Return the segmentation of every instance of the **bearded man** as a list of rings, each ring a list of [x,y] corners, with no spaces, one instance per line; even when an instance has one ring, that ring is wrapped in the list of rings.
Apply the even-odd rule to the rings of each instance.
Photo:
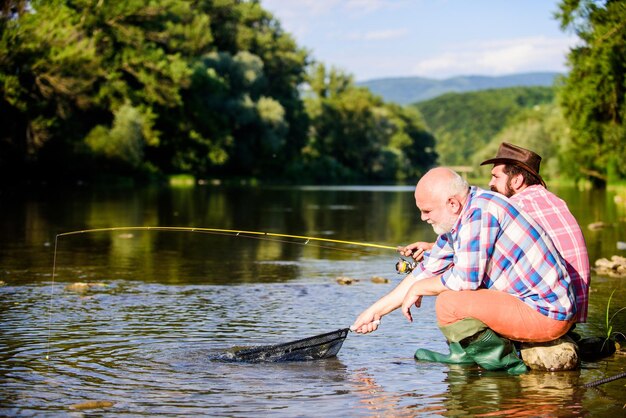
[[[382,317],[400,307],[408,320],[412,321],[411,306],[420,307],[422,296],[436,296],[436,314],[439,327],[450,343],[450,355],[444,355],[422,350],[438,357],[437,361],[456,363],[475,363],[489,370],[506,370],[513,375],[527,371],[526,365],[518,356],[511,340],[531,342],[551,341],[565,334],[575,320],[575,299],[564,262],[556,248],[539,224],[500,194],[472,187],[454,171],[440,167],[431,170],[420,179],[415,190],[415,201],[422,220],[431,224],[439,236],[431,250],[425,254],[424,261],[395,288],[360,314],[351,328],[360,334],[375,331]]]
[[[484,161],[480,165],[495,164],[491,172],[492,177],[489,184],[491,190],[503,194],[520,207],[541,225],[548,234],[566,263],[566,267],[574,288],[576,298],[577,318],[577,323],[583,323],[587,321],[588,304],[588,297],[590,282],[590,268],[588,254],[583,234],[579,225],[565,202],[553,193],[547,190],[546,185],[539,173],[541,157],[532,151],[509,143],[503,142],[500,146],[495,158]]]
[[[541,225],[553,242],[566,263],[566,267],[571,280],[576,298],[576,323],[583,323],[587,321],[588,305],[588,296],[591,276],[588,254],[582,230],[565,202],[553,193],[547,190],[546,185],[540,174],[541,157],[532,151],[503,141],[499,147],[496,156],[481,163],[481,165],[494,164],[489,185],[490,189],[506,196]],[[412,257],[417,261],[421,261],[424,252],[432,248],[433,243],[423,242],[416,242],[404,247],[399,247],[398,251],[403,255]]]

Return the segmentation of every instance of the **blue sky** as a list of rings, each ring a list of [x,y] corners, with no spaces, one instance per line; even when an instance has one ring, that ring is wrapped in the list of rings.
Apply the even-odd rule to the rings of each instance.
[[[561,31],[558,22],[552,17],[560,2],[551,0],[261,0],[262,6],[274,14],[285,30],[293,35],[299,45],[309,50],[315,59],[351,74],[359,81],[385,77],[416,76],[440,79],[461,75],[503,75],[522,72],[551,71],[565,72],[566,53],[576,42],[576,36]]]

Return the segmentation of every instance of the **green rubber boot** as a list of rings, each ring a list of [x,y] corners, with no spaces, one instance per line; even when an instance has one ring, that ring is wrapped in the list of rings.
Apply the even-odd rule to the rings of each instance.
[[[487,329],[487,325],[481,321],[473,318],[466,318],[445,326],[439,326],[439,328],[448,341],[453,342],[459,342],[469,337],[473,336],[486,329]]]
[[[481,321],[471,318],[467,318],[449,325],[439,327],[449,343],[450,354],[443,354],[424,349],[418,349],[415,353],[415,358],[422,361],[426,361],[453,364],[476,364],[466,353],[459,341],[486,329],[486,325]]]
[[[425,349],[418,349],[415,353],[415,357],[417,360],[453,364],[475,364],[474,360],[470,358],[462,347],[458,342],[450,342],[449,345],[450,353],[446,355]]]
[[[500,337],[490,329],[487,329],[471,339],[467,345],[462,343],[465,348],[465,353],[471,358],[480,366],[488,370],[505,370],[512,375],[517,375],[525,373],[529,370],[524,362],[518,357],[513,343],[509,340]]]

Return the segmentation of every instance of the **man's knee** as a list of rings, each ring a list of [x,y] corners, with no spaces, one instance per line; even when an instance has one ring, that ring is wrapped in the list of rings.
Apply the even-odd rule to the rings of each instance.
[[[451,291],[444,291],[437,296],[435,304],[435,307],[437,319],[440,325],[446,325],[457,321],[461,319],[458,315],[458,311],[457,309],[459,305],[458,296],[459,292]]]

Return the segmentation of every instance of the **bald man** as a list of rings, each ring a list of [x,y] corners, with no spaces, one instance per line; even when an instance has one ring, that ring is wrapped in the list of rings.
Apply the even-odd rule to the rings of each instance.
[[[502,195],[471,186],[454,171],[441,167],[430,170],[420,179],[415,190],[415,201],[422,220],[428,222],[439,236],[431,251],[425,254],[424,261],[394,289],[362,312],[351,327],[357,332],[366,333],[377,330],[378,320],[399,307],[408,320],[412,321],[411,307],[420,307],[422,296],[437,296],[436,310],[438,325],[450,344],[450,354],[446,355],[420,349],[415,354],[417,359],[462,364],[475,363],[489,370],[506,370],[513,375],[527,371],[510,340],[530,342],[551,341],[565,334],[573,323],[576,310],[574,296],[564,261],[543,229],[532,218],[520,211]]]

